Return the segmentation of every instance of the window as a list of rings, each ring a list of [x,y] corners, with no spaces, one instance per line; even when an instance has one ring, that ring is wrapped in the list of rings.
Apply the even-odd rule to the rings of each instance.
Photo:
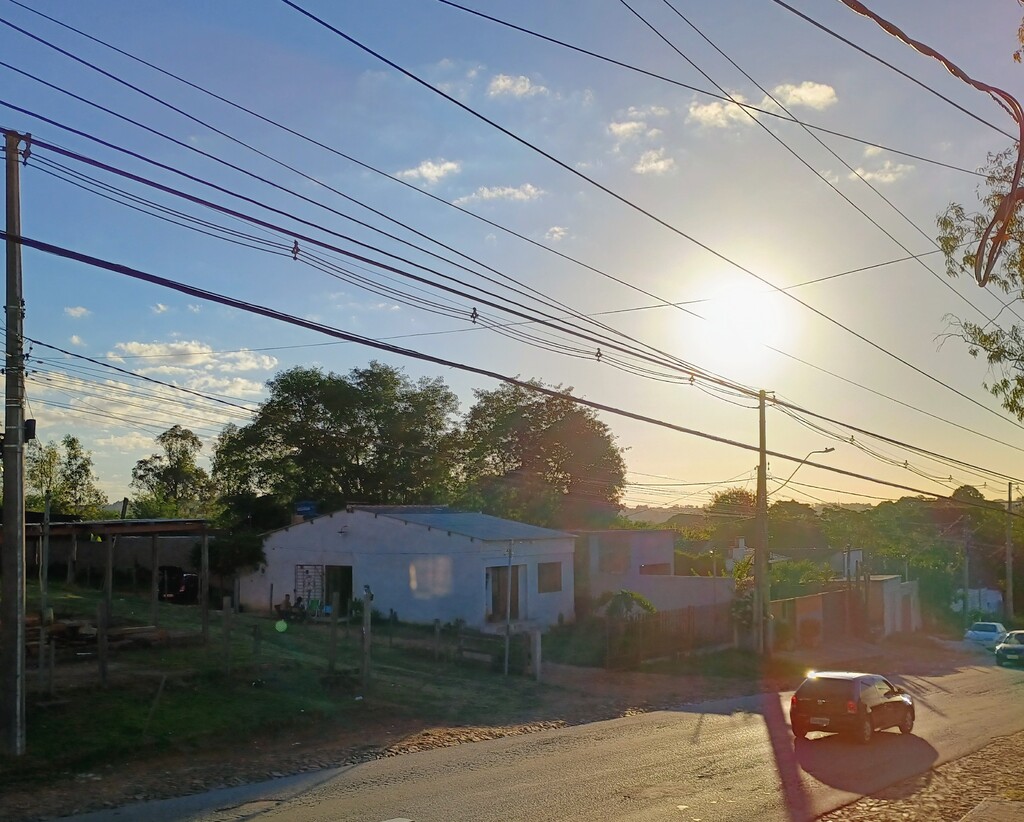
[[[672,569],[670,563],[654,563],[652,564],[641,564],[639,571],[641,575],[672,575]]]
[[[562,562],[542,562],[538,564],[538,593],[562,592]]]
[[[629,571],[630,554],[629,545],[602,545],[600,549],[599,562],[599,572],[613,574],[625,574]]]

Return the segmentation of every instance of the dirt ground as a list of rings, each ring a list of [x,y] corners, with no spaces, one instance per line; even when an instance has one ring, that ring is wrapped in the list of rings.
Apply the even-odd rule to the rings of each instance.
[[[35,784],[6,791],[0,802],[0,817],[8,822],[28,822],[142,801],[176,796],[419,751],[628,715],[670,706],[795,687],[798,682],[775,679],[753,682],[696,675],[678,676],[585,669],[559,665],[545,665],[544,707],[538,716],[559,718],[523,722],[516,725],[437,727],[413,720],[399,719],[385,706],[369,706],[358,726],[270,734],[245,743],[180,754],[173,753],[80,773],[56,773],[46,785]],[[912,674],[934,673],[977,660],[977,656],[949,644],[917,643],[883,646],[854,643],[833,650],[805,653],[809,667],[847,667]],[[896,814],[890,800],[865,799],[828,818],[846,821],[925,817],[901,815],[929,800],[921,792],[952,788],[953,780],[924,779],[921,791],[896,791],[907,805]],[[988,769],[964,768],[955,781],[960,800],[964,799],[963,780]],[[1024,772],[1024,733],[1012,747]],[[932,820],[961,817],[937,815],[934,809],[926,816]],[[800,652],[786,655],[802,663]]]

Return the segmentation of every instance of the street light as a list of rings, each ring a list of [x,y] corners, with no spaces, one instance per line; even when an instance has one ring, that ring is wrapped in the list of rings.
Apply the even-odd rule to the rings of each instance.
[[[833,447],[827,447],[827,448],[811,451],[799,462],[794,470],[784,482],[772,491],[772,493],[777,493],[789,483],[795,475],[798,470],[803,466],[812,455],[817,454],[823,454],[832,452],[836,449]]]

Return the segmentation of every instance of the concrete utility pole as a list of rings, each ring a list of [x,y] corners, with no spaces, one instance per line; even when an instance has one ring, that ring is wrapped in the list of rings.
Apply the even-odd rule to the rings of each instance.
[[[755,559],[754,563],[755,579],[754,613],[755,641],[755,648],[760,654],[771,655],[771,644],[769,634],[770,588],[768,534],[766,420],[765,416],[766,404],[766,392],[762,389],[759,393],[759,463],[757,477],[755,520]]]
[[[6,296],[5,425],[3,441],[3,508],[2,587],[0,591],[0,665],[2,672],[2,752],[15,757],[25,753],[25,620],[24,429],[23,293],[22,289],[19,148],[23,140],[28,144],[29,137],[9,130],[5,139],[6,161]]]
[[[511,541],[507,550],[508,561],[507,570],[507,584],[504,657],[503,673],[506,677],[509,672],[510,639],[511,631],[511,610],[512,588],[512,575],[513,569],[512,562],[513,550]]]
[[[1005,619],[1008,625],[1013,623],[1015,618],[1013,591],[1013,552],[1012,529],[1012,513],[1013,503],[1012,494],[1013,484],[1008,482],[1008,499],[1006,525],[1005,570],[1005,592],[1004,597]]]

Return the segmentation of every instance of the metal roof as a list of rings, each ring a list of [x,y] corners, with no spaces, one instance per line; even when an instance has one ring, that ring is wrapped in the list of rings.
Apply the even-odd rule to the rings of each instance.
[[[574,538],[574,534],[545,528],[475,512],[457,512],[434,506],[356,506],[354,509],[426,527],[450,532],[487,542],[528,541]]]

